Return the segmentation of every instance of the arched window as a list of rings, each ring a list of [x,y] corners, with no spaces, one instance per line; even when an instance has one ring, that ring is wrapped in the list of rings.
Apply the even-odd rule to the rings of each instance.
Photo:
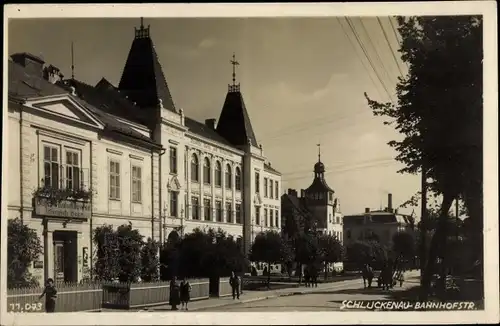
[[[241,171],[239,167],[236,167],[235,174],[235,186],[236,190],[241,191]]]
[[[211,182],[211,172],[210,161],[208,157],[205,157],[204,161],[203,174],[204,183],[206,184],[210,184]]]
[[[221,163],[218,161],[217,160],[215,167],[215,185],[219,187],[221,186],[222,182],[222,170]]]
[[[196,154],[193,154],[191,160],[191,181],[198,182],[199,180],[199,163],[198,158]]]
[[[225,175],[225,185],[227,189],[231,189],[232,185],[232,176],[231,167],[228,163],[226,166]]]

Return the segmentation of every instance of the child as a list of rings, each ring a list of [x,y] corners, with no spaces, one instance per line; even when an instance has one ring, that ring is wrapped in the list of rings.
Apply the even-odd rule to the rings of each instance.
[[[188,304],[190,300],[190,296],[191,286],[189,282],[190,281],[187,281],[185,277],[184,277],[181,282],[180,287],[180,295],[181,309],[185,307],[185,310],[188,310]]]
[[[51,313],[55,312],[55,300],[57,297],[57,291],[54,285],[54,282],[52,278],[48,278],[46,282],[46,285],[43,292],[40,296],[39,299],[41,299],[45,294],[45,309],[47,313]]]

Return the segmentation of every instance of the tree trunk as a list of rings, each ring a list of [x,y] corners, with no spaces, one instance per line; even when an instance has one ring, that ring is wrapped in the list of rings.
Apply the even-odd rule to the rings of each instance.
[[[300,263],[298,264],[299,280],[299,285],[301,285],[302,281],[302,263]]]
[[[325,270],[324,274],[324,278],[325,282],[327,280],[328,272],[328,262],[326,261],[324,263],[325,265],[324,270]]]
[[[432,276],[434,273],[436,265],[436,260],[438,256],[439,252],[439,248],[445,248],[446,243],[447,231],[446,229],[448,220],[448,212],[450,208],[455,196],[447,194],[443,194],[443,200],[441,208],[439,220],[436,231],[432,238],[430,246],[429,253],[426,266],[422,278],[422,285],[421,300],[425,300],[428,298],[431,288],[431,284]]]
[[[267,286],[269,290],[270,286],[270,274],[271,274],[270,272],[271,268],[270,270],[271,266],[270,268],[270,262],[268,262],[267,275],[268,273],[267,278]]]

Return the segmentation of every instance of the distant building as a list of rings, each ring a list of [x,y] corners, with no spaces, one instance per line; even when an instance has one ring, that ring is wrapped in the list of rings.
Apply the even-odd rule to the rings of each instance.
[[[342,242],[343,237],[342,232],[343,217],[340,211],[338,199],[334,197],[335,191],[329,187],[325,179],[325,166],[321,161],[320,152],[318,155],[318,161],[314,166],[314,178],[312,183],[306,190],[302,189],[299,197],[296,190],[290,188],[287,193],[282,196],[282,225],[293,223],[297,224],[297,220],[301,217],[315,224],[316,230],[321,234],[326,234],[334,236]]]
[[[404,231],[413,232],[415,225],[415,217],[411,215],[400,214],[397,209],[393,209],[392,204],[392,194],[388,194],[388,207],[383,210],[370,210],[370,208],[366,208],[364,213],[344,216],[344,223],[343,227],[344,233],[344,243],[346,246],[355,241],[362,240],[374,240],[384,245],[391,246],[393,237],[396,233]]]

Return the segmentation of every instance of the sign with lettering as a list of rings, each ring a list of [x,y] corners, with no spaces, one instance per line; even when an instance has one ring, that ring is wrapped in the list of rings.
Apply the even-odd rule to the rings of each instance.
[[[43,262],[44,261],[34,261],[33,264],[33,268],[38,269],[42,269],[44,265]]]
[[[91,208],[90,203],[86,203],[78,201],[64,200],[55,204],[48,203],[46,199],[40,198],[35,201],[35,211],[37,215],[57,217],[66,218],[87,219],[91,217]]]

